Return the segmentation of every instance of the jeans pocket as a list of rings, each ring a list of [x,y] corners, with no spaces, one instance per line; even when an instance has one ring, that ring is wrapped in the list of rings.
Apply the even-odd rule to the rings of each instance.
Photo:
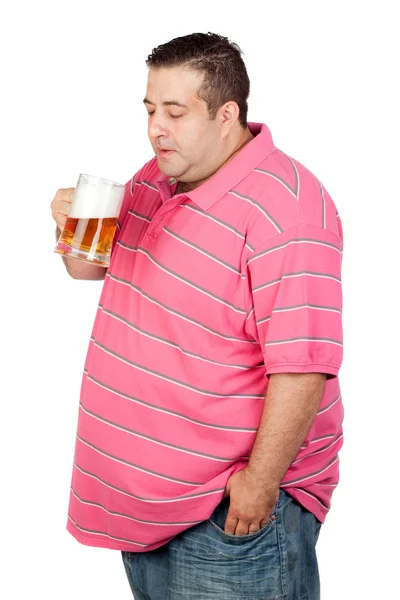
[[[259,531],[243,536],[237,536],[226,534],[223,529],[227,511],[227,503],[223,501],[208,520],[186,532],[170,543],[171,598],[175,600],[186,600],[190,598],[216,600],[280,600],[283,596],[283,563],[278,535],[279,510],[275,509],[268,523]]]

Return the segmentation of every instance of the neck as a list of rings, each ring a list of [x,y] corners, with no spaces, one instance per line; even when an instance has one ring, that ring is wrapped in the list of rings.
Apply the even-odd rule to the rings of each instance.
[[[227,164],[245,147],[254,137],[249,128],[247,128],[240,137],[237,141],[234,146],[231,150],[227,158],[218,166],[216,170],[211,173],[205,178],[199,181],[193,182],[183,182],[179,181],[177,188],[175,193],[177,194],[189,192],[198,187],[213,176],[217,172],[223,167]]]

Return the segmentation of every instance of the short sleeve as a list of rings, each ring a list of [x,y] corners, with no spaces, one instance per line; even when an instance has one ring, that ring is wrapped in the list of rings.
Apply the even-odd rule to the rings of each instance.
[[[342,240],[330,231],[311,225],[301,224],[286,230],[258,247],[247,259],[247,329],[261,345],[267,374],[290,372],[297,373],[320,372],[332,377],[337,375],[342,362],[343,350],[342,323],[342,287],[341,282]]]

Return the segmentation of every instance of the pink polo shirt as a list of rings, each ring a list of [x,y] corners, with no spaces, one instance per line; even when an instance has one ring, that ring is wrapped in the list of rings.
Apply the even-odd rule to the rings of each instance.
[[[266,125],[249,124],[256,137],[213,177],[190,193],[175,195],[176,182],[161,175],[154,158],[128,183],[110,265],[103,287],[84,370],[67,528],[76,539],[85,544],[135,552],[154,550],[187,528],[207,519],[221,500],[229,476],[247,465],[260,421],[269,374],[319,372],[329,374],[320,410],[300,451],[280,485],[323,522],[330,506],[331,496],[338,481],[338,453],[342,443],[343,410],[337,373],[342,360],[341,289],[342,232],[337,210],[321,182],[302,165],[276,148]]]

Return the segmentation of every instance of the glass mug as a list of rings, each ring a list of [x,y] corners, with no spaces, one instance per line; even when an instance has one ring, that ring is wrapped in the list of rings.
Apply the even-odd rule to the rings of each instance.
[[[85,174],[80,174],[67,219],[55,249],[55,252],[65,256],[76,258],[86,262],[100,266],[109,267],[112,244],[125,191],[125,185]]]

